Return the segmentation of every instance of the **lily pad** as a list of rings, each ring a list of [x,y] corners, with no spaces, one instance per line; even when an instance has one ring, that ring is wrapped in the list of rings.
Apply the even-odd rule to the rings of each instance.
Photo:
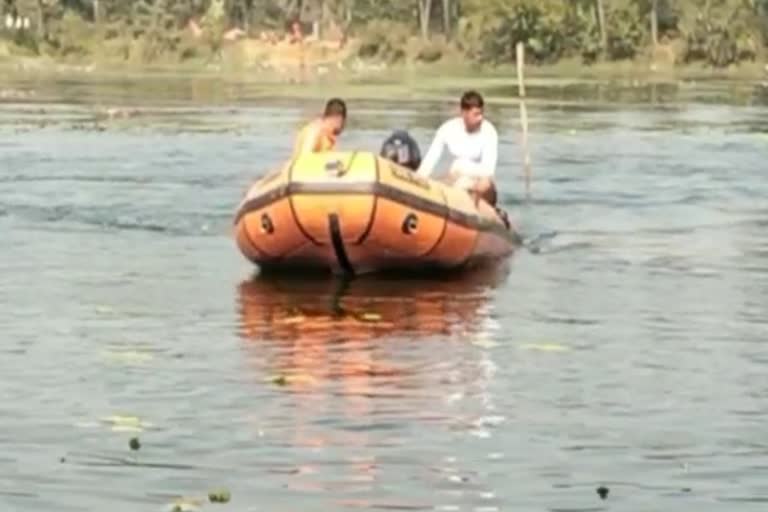
[[[129,364],[136,364],[145,363],[152,360],[153,356],[148,353],[144,353],[132,350],[127,350],[121,351],[113,350],[103,352],[103,356],[107,359],[117,362],[121,362]]]
[[[102,423],[110,424],[112,432],[141,432],[152,426],[152,424],[144,421],[137,417],[133,416],[128,416],[114,415],[112,416],[101,418]]]
[[[312,384],[316,382],[316,379],[310,375],[306,374],[293,374],[291,375],[281,375],[275,376],[269,379],[270,382],[278,386],[286,386],[292,384]]]
[[[169,509],[170,512],[193,512],[199,510],[203,504],[202,500],[195,498],[179,498],[178,500],[174,501],[171,505]]]
[[[307,318],[303,315],[296,315],[298,316],[293,316],[283,319],[279,321],[280,324],[289,325],[293,325],[303,323],[306,319]]]
[[[208,496],[211,503],[228,503],[231,498],[230,491],[226,489],[217,489],[209,492]]]
[[[563,345],[552,343],[531,343],[527,344],[521,345],[521,348],[525,350],[532,350],[546,352],[563,352],[571,350]]]

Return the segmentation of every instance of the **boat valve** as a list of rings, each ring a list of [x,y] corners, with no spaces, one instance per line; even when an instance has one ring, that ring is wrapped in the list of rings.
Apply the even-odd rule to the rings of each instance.
[[[262,232],[268,234],[272,234],[274,231],[274,227],[273,223],[271,219],[267,213],[263,213],[261,217],[261,224]]]
[[[412,234],[416,232],[418,228],[418,219],[416,215],[410,212],[405,218],[402,227],[402,232],[405,234]]]

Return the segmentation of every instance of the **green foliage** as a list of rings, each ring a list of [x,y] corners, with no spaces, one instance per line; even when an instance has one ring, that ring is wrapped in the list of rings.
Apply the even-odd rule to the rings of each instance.
[[[85,20],[74,10],[66,10],[62,18],[52,23],[50,29],[49,37],[56,54],[62,57],[76,56],[83,56],[88,54],[95,48],[99,41],[103,36],[93,25]]]
[[[436,42],[428,42],[422,45],[418,50],[415,57],[417,61],[428,63],[437,62],[443,57],[444,49],[441,45]]]
[[[415,33],[418,28],[418,13],[417,0],[391,0],[387,1],[377,0],[346,0],[351,6],[351,21],[354,27],[365,27],[369,22],[380,20],[396,21],[408,25]],[[345,0],[336,0],[337,4]],[[436,4],[440,0],[431,0]]]
[[[32,21],[33,29],[5,35],[30,52],[50,51],[59,56],[84,57],[104,51],[118,58],[145,61],[215,56],[221,53],[223,32],[236,27],[254,35],[261,29],[283,30],[298,15],[305,23],[317,20],[323,28],[333,26],[358,39],[360,56],[392,62],[410,58],[431,62],[457,50],[473,62],[495,64],[514,62],[516,43],[524,42],[529,60],[534,63],[547,63],[574,56],[589,64],[598,60],[634,59],[651,54],[651,18],[656,16],[660,45],[674,44],[682,61],[697,61],[720,67],[760,58],[768,41],[768,0],[431,0],[428,33],[448,42],[423,41],[414,51],[413,40],[420,35],[420,7],[426,4],[421,0],[0,0],[5,5],[13,5]],[[202,27],[204,36],[197,41],[186,28],[192,18]],[[602,27],[597,6],[603,5],[604,23]]]
[[[702,5],[689,5],[687,9],[681,10],[680,27],[688,45],[686,60],[703,60],[715,67],[724,67],[745,60],[754,60],[763,44],[763,32],[765,17],[758,17],[759,3],[749,0],[710,0]]]
[[[410,31],[408,26],[401,23],[386,21],[371,21],[367,25],[357,53],[361,58],[382,60],[391,63],[400,61],[404,59],[406,55],[406,49]]]
[[[648,18],[641,18],[638,6],[627,3],[627,5],[620,6],[609,10],[606,21],[607,41],[607,56],[612,60],[632,59],[637,55],[638,51],[643,45],[643,41],[647,41],[649,36],[649,23],[644,23]]]
[[[40,54],[38,40],[28,31],[18,31],[14,36],[13,41],[15,48],[12,49],[20,56],[32,56]]]
[[[559,0],[475,0],[467,2],[467,12],[471,13],[459,22],[459,37],[460,43],[470,56],[482,61],[495,62],[513,62],[515,58],[515,47],[518,42],[524,42],[534,61],[542,62],[555,60],[562,56],[568,46],[566,41],[568,16],[567,4]]]

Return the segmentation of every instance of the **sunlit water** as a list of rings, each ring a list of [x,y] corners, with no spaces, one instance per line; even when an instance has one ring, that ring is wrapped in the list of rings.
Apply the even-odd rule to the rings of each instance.
[[[662,90],[619,101],[592,93],[582,105],[558,100],[530,107],[534,200],[524,204],[516,108],[495,107],[489,113],[501,132],[499,179],[509,211],[533,246],[515,255],[506,268],[440,281],[361,280],[348,283],[252,279],[253,269],[237,251],[229,233],[233,210],[248,182],[285,158],[296,126],[321,106],[315,101],[218,98],[204,106],[181,86],[141,90],[128,85],[21,84],[13,90],[39,92],[5,96],[0,112],[0,509],[25,511],[162,510],[179,497],[206,501],[210,489],[227,488],[233,500],[219,509],[240,511],[437,510],[443,511],[764,510],[767,505],[768,321],[768,108],[761,88],[726,103],[706,91],[687,98]],[[451,112],[452,105],[350,101],[351,123],[341,147],[376,150],[392,128],[409,128],[425,150],[433,128]],[[107,108],[139,109],[125,118]],[[132,436],[140,438],[140,451],[128,449]],[[604,501],[594,491],[601,485],[610,489]]]

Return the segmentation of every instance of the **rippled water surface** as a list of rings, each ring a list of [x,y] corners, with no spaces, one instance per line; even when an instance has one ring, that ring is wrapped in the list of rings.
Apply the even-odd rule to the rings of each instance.
[[[768,320],[768,111],[764,87],[744,88],[734,96],[698,86],[653,89],[625,98],[590,89],[575,101],[557,89],[529,109],[534,176],[533,201],[523,203],[517,113],[513,105],[489,108],[502,136],[499,175],[505,203],[532,246],[512,257],[507,267],[440,281],[365,279],[349,282],[255,278],[230,237],[231,214],[248,182],[285,158],[296,126],[320,107],[319,101],[279,100],[234,90],[205,102],[181,84],[144,88],[128,82],[94,84],[71,82],[20,82],[6,86],[0,110],[0,510],[27,511],[160,511],[182,496],[205,509],[242,511],[437,510],[443,511],[764,510],[767,506]],[[377,150],[390,129],[407,126],[425,149],[435,125],[451,113],[452,104],[350,100],[351,123],[341,147]],[[233,500],[227,505],[207,504],[207,492],[227,487]],[[594,491],[601,485],[610,490],[604,501]],[[140,439],[140,451],[129,450],[131,437]]]

